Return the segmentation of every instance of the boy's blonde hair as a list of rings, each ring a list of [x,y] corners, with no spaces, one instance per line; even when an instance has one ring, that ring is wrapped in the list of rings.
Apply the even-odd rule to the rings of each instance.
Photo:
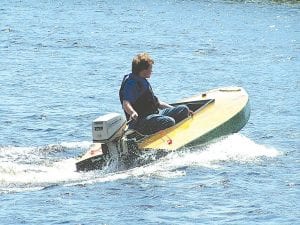
[[[146,70],[148,69],[150,65],[154,64],[154,62],[153,60],[148,53],[141,53],[137,55],[133,58],[132,65],[132,73],[138,75],[142,70]]]

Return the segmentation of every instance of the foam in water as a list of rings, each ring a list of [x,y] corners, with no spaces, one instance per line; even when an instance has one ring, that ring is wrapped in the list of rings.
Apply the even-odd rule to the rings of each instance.
[[[243,135],[235,134],[207,146],[200,146],[192,150],[188,149],[181,151],[174,152],[161,159],[154,163],[141,167],[133,169],[131,173],[133,176],[152,175],[163,177],[173,177],[185,175],[184,171],[175,169],[192,166],[212,168],[212,169],[221,167],[226,162],[234,161],[239,162],[251,162],[259,160],[262,157],[276,157],[281,154],[278,150],[257,144]]]
[[[133,177],[144,178],[151,177],[172,178],[181,176],[185,176],[185,170],[181,170],[181,168],[190,167],[202,167],[214,169],[223,167],[225,162],[232,162],[247,163],[256,162],[259,160],[263,160],[262,157],[273,158],[279,156],[281,153],[277,150],[271,147],[267,147],[263,145],[260,145],[240,134],[235,134],[206,146],[201,146],[190,149],[185,149],[181,151],[176,151],[169,154],[165,157],[150,164],[134,168],[129,170],[117,172],[115,173],[105,174],[99,177],[96,177],[88,181],[89,183],[114,181],[121,179],[126,179],[129,177]]]
[[[76,148],[83,148],[87,149],[90,144],[89,142],[69,142],[71,143],[66,143],[43,146],[44,147],[8,147],[0,148],[0,192],[20,191],[23,187],[23,191],[40,189],[52,185],[62,184],[77,181],[82,181],[83,179],[82,175],[76,172],[75,161],[77,160],[74,158],[59,160],[48,154],[52,152],[71,151]]]
[[[240,134],[235,134],[206,146],[200,146],[173,152],[161,159],[149,164],[124,171],[110,172],[109,167],[107,170],[82,173],[76,172],[75,164],[76,160],[71,158],[60,160],[48,158],[40,154],[36,154],[36,148],[16,148],[12,147],[4,148],[0,148],[0,192],[15,191],[21,190],[25,191],[29,189],[36,190],[38,187],[43,188],[52,185],[57,185],[61,184],[66,185],[82,184],[98,182],[109,182],[130,177],[156,177],[171,178],[185,175],[185,171],[179,168],[192,167],[203,167],[215,169],[224,166],[224,162],[229,162],[250,163],[259,160],[263,160],[262,157],[266,157],[271,158],[279,156],[281,153],[277,150],[273,148],[258,144],[246,137]],[[70,151],[74,148],[83,148],[84,152],[90,144],[89,142],[72,142],[70,143],[63,143],[58,146],[51,145],[54,151],[62,147],[66,151]],[[23,159],[27,159],[26,163]]]

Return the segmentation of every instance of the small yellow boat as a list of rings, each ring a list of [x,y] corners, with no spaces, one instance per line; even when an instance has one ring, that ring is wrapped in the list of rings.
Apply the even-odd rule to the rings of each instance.
[[[148,136],[144,136],[134,131],[126,130],[126,121],[121,119],[120,115],[112,114],[93,122],[93,143],[87,153],[80,157],[76,163],[76,167],[78,171],[86,170],[101,169],[106,163],[108,159],[114,154],[120,157],[130,153],[132,147],[136,151],[141,152],[149,150],[157,150],[172,151],[177,150],[185,146],[191,146],[205,143],[216,138],[240,131],[246,124],[250,116],[250,106],[248,94],[242,87],[226,87],[214,89],[179,101],[171,105],[186,104],[195,113],[174,126],[156,133]],[[116,129],[110,128],[116,124]]]

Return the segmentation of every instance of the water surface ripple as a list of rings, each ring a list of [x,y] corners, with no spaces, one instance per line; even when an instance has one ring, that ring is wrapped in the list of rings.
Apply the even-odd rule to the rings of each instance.
[[[299,193],[300,131],[299,127],[300,67],[299,53],[300,49],[300,6],[298,1],[237,1],[233,0],[181,1],[104,0],[100,1],[16,1],[2,0],[0,7],[0,202],[0,224],[296,224],[300,219]],[[129,73],[132,58],[137,52],[149,51],[155,61],[151,81],[155,92],[163,100],[170,102],[216,87],[234,85],[243,86],[249,93],[252,110],[250,121],[241,132],[206,145],[181,150],[149,164],[125,170],[108,167],[103,170],[84,173],[75,172],[75,158],[87,150],[91,142],[91,122],[96,116],[110,112],[122,112],[118,98],[118,89],[124,74]]]

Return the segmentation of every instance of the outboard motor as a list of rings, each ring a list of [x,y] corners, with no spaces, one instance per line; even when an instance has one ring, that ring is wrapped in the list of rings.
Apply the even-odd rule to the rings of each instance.
[[[125,133],[127,127],[125,117],[117,113],[109,113],[109,114],[101,116],[95,119],[92,124],[92,129],[93,143],[90,147],[86,154],[83,155],[76,163],[76,171],[86,171],[96,169],[101,169],[105,165],[120,165],[120,159],[122,160],[128,156],[129,152],[128,150],[131,142],[127,140]]]
[[[127,153],[128,153],[128,149],[126,139],[124,135],[126,128],[126,119],[118,113],[110,113],[99,117],[93,121],[92,127],[93,143],[102,143],[102,148],[103,152],[108,153],[110,157],[117,158]]]

